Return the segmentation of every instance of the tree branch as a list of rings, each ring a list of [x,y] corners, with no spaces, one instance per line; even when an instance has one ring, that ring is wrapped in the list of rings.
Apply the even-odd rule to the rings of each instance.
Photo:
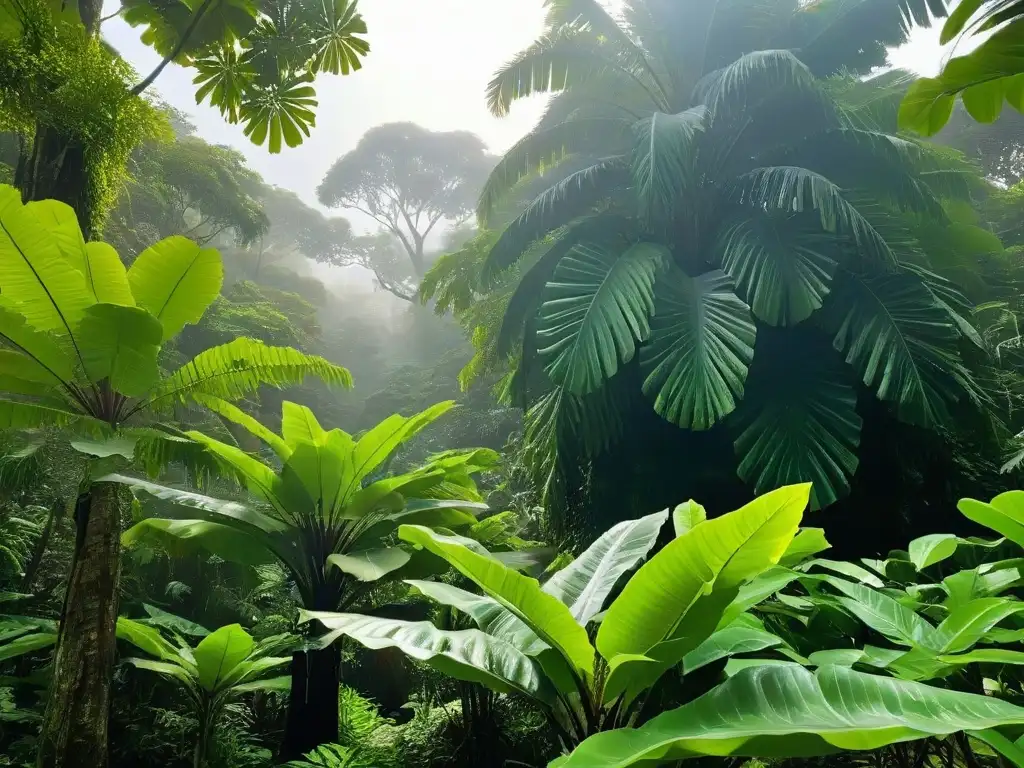
[[[173,49],[144,80],[137,84],[131,91],[131,95],[138,96],[152,84],[162,72],[164,68],[184,50],[185,46],[204,15],[212,4],[213,0],[205,0]]]

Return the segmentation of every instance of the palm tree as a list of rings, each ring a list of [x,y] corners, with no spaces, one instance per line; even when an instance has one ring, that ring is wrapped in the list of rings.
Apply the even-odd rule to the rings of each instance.
[[[948,223],[944,203],[969,196],[965,166],[950,154],[879,130],[880,104],[850,95],[864,86],[841,66],[864,67],[901,28],[867,12],[882,7],[922,14],[924,5],[870,2],[763,5],[747,0],[697,4],[649,0],[628,1],[621,22],[591,0],[550,0],[549,31],[495,75],[488,92],[491,110],[502,115],[514,100],[538,92],[559,92],[537,129],[516,144],[496,167],[480,199],[479,216],[486,223],[504,198],[530,176],[560,162],[570,170],[530,202],[502,231],[482,266],[482,288],[499,285],[509,267],[519,270],[496,341],[497,356],[516,353],[510,393],[528,407],[527,452],[555,507],[564,506],[567,489],[600,481],[584,469],[631,430],[645,431],[646,449],[657,440],[647,412],[683,429],[732,446],[738,476],[756,493],[800,481],[813,481],[812,509],[824,508],[846,494],[857,465],[862,420],[857,401],[875,395],[908,424],[934,428],[948,423],[955,403],[983,399],[957,348],[970,329],[968,302],[932,270],[904,220]]]
[[[310,408],[284,401],[280,436],[232,405],[216,398],[204,398],[204,405],[261,440],[275,455],[271,464],[196,431],[182,436],[199,444],[219,466],[221,474],[235,478],[258,501],[258,506],[217,499],[120,475],[109,478],[199,514],[196,520],[152,518],[141,521],[123,535],[126,546],[143,540],[166,544],[169,551],[180,551],[182,545],[198,545],[227,560],[250,564],[279,562],[293,580],[305,609],[334,611],[351,609],[367,598],[374,587],[441,569],[440,560],[388,542],[399,525],[411,522],[472,531],[477,520],[469,511],[485,509],[471,476],[497,463],[497,454],[489,450],[450,451],[432,457],[424,466],[403,474],[387,474],[388,461],[402,445],[453,407],[453,402],[441,402],[412,417],[392,415],[357,438],[339,429],[323,430]],[[292,668],[292,685],[284,749],[285,759],[294,759],[322,744],[337,740],[338,730],[339,653],[335,648],[295,653]]]
[[[166,238],[142,252],[127,272],[114,249],[102,242],[85,242],[71,207],[50,199],[23,205],[18,189],[0,185],[0,424],[7,428],[63,427],[72,448],[94,459],[75,509],[77,537],[66,594],[51,689],[40,741],[40,766],[101,766],[106,764],[109,690],[114,663],[122,505],[127,501],[117,484],[102,480],[112,462],[130,460],[140,444],[156,445],[175,438],[154,428],[154,419],[180,403],[200,403],[206,396],[234,400],[256,391],[262,383],[286,387],[314,374],[332,385],[351,386],[349,372],[321,358],[243,338],[204,351],[168,376],[157,363],[162,347],[190,323],[196,323],[220,292],[223,270],[219,254],[182,237]]]

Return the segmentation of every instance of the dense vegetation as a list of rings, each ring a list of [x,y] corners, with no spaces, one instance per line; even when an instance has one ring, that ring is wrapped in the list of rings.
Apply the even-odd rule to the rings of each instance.
[[[125,2],[117,11],[161,58],[143,77],[100,39],[102,4],[0,0],[0,714],[0,767],[99,768],[158,764],[196,768],[416,768],[518,766],[585,768],[670,765],[913,768],[1024,768],[1024,396],[1020,290],[1024,247],[1024,153],[1021,88],[1017,0],[820,0],[625,0],[545,0],[545,33],[496,72],[484,98],[496,117],[531,95],[549,99],[539,124],[499,157],[478,136],[399,122],[376,126],[330,164],[315,194],[330,216],[254,173],[240,150],[206,143],[187,117],[153,95],[169,62],[192,68],[198,103],[208,102],[265,152],[287,152],[314,129],[318,78],[373,66],[369,31],[354,1]],[[929,79],[886,68],[887,50],[938,17],[943,39],[995,32]]]

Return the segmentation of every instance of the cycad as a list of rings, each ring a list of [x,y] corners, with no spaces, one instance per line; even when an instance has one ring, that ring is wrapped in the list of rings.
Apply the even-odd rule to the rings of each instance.
[[[223,271],[219,254],[181,237],[168,238],[143,251],[127,272],[115,251],[106,243],[84,241],[72,208],[52,200],[23,204],[16,188],[1,186],[0,203],[0,425],[9,428],[64,426],[73,448],[105,463],[113,457],[132,457],[137,443],[175,439],[150,427],[156,415],[170,412],[177,403],[195,403],[209,396],[237,398],[256,391],[261,384],[289,385],[315,374],[331,385],[350,386],[351,378],[345,369],[289,348],[270,347],[246,338],[207,350],[171,374],[164,374],[158,361],[162,346],[189,324],[197,322],[220,291]],[[107,711],[119,574],[120,492],[115,484],[96,481],[94,472],[76,506],[77,539],[60,642],[55,661],[55,680],[44,724],[42,750],[48,760],[75,750],[105,750],[106,716],[94,716]]]
[[[503,230],[482,268],[483,287],[494,286],[523,253],[540,245],[547,249],[518,280],[498,337],[499,356],[523,345],[514,382],[530,404],[528,435],[556,434],[534,445],[540,476],[550,489],[563,482],[567,466],[594,458],[616,437],[606,429],[629,418],[607,412],[627,407],[618,389],[640,390],[657,415],[685,430],[707,430],[723,424],[733,433],[738,475],[758,493],[789,483],[813,481],[812,508],[828,506],[846,493],[856,467],[861,421],[856,406],[860,391],[890,403],[901,420],[928,428],[944,424],[953,403],[982,397],[957,352],[960,337],[973,331],[964,316],[965,300],[947,283],[920,265],[924,255],[902,225],[905,218],[945,226],[945,201],[968,196],[964,173],[955,158],[882,131],[872,110],[847,107],[833,98],[831,84],[817,78],[839,69],[834,52],[820,45],[872,2],[815,4],[813,20],[805,6],[764,11],[757,2],[720,0],[709,15],[695,4],[642,0],[627,3],[624,21],[615,21],[591,0],[550,0],[552,31],[496,75],[490,90],[492,111],[503,113],[512,100],[536,91],[560,91],[540,126],[505,155],[484,190],[479,213],[483,221],[517,183],[559,159],[573,157],[586,164],[543,192]],[[882,30],[843,26],[850,38],[886,39]],[[727,36],[729,18],[758,22]]]
[[[284,401],[280,436],[225,401],[209,397],[202,402],[219,415],[254,434],[276,455],[269,463],[196,431],[182,435],[199,446],[224,474],[235,478],[253,496],[254,504],[223,500],[117,475],[108,477],[187,510],[200,519],[148,518],[124,533],[125,545],[154,540],[172,552],[196,545],[225,559],[248,564],[280,562],[297,587],[304,608],[315,610],[349,610],[366,598],[375,587],[435,570],[440,561],[390,541],[399,524],[412,523],[473,532],[478,523],[472,512],[483,508],[472,475],[495,464],[498,455],[489,450],[450,451],[433,457],[424,466],[402,475],[381,472],[394,451],[454,406],[445,401],[409,418],[393,414],[357,438],[339,429],[323,430],[310,408]],[[286,756],[295,758],[322,743],[338,738],[338,655],[334,649],[296,654],[292,669],[293,685],[285,747]]]

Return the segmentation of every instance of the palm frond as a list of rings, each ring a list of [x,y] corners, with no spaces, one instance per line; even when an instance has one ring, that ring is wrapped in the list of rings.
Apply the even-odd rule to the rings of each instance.
[[[632,173],[635,192],[640,203],[641,212],[649,222],[669,213],[696,181],[695,177],[696,155],[695,142],[704,130],[708,112],[704,106],[697,106],[675,115],[656,113],[650,118],[639,123],[635,129],[632,159]]]
[[[526,413],[523,445],[524,457],[542,497],[542,505],[556,500],[566,492],[565,483],[569,467],[567,463],[596,456],[605,450],[621,436],[624,426],[621,415],[617,411],[609,386],[581,398],[561,388],[555,388],[537,400]]]
[[[611,46],[603,46],[591,33],[564,26],[551,33],[542,36],[507,63],[494,75],[487,88],[487,104],[492,114],[499,117],[507,115],[512,102],[534,94],[558,92],[600,77],[606,71],[620,69]]]
[[[797,325],[819,309],[830,290],[831,282],[841,256],[841,248],[833,235],[808,224],[807,217],[791,214],[761,216],[743,216],[721,230],[715,247],[723,270],[735,280],[738,294],[749,303],[754,315],[770,325]]]
[[[254,392],[263,384],[281,388],[300,384],[308,377],[317,377],[329,386],[347,388],[352,386],[351,374],[347,370],[320,357],[306,354],[292,348],[269,346],[255,339],[238,338],[226,344],[205,350],[162,382],[145,403],[152,408],[168,407],[175,402],[186,402],[198,395],[206,395],[230,401],[238,399]]]
[[[761,493],[785,485],[803,482],[812,482],[811,509],[821,509],[848,493],[850,480],[859,463],[856,451],[859,444],[862,421],[856,410],[857,396],[848,370],[831,347],[817,335],[804,329],[763,329],[759,335],[757,351],[747,382],[746,397],[735,415],[738,431],[735,446],[739,463],[736,474],[753,486],[754,493]]]
[[[945,0],[819,0],[813,3],[804,3],[794,16],[791,37],[798,56],[817,76],[828,76],[846,68],[864,74],[887,63],[887,51],[905,43],[912,28],[919,26],[929,27],[933,17],[942,18],[947,13]]]
[[[602,214],[584,217],[552,235],[550,245],[522,274],[507,300],[496,342],[496,353],[501,356],[509,355],[522,334],[524,324],[528,318],[535,313],[541,302],[543,289],[561,259],[578,243],[584,240],[602,245],[607,248],[624,250],[634,233],[631,219],[613,214]]]
[[[789,50],[763,50],[746,54],[722,69],[708,74],[694,87],[693,102],[707,105],[713,112],[742,110],[750,107],[751,93],[760,103],[782,89],[804,89],[816,91],[820,90],[817,81],[805,65]]]
[[[896,259],[888,245],[878,232],[850,201],[845,199],[839,187],[824,176],[808,169],[794,166],[775,166],[756,169],[742,176],[736,191],[739,203],[782,212],[796,213],[813,210],[817,212],[823,230],[849,236],[864,255],[883,264],[894,264]]]
[[[963,394],[956,375],[963,370],[957,351],[958,334],[953,323],[921,280],[915,275],[900,273],[865,276],[844,272],[837,276],[826,310],[826,323],[835,333],[835,347],[843,352],[866,386],[871,387],[879,398],[893,403],[900,418],[906,422],[926,427],[944,423],[949,416],[948,406]]]
[[[693,278],[674,268],[658,280],[650,340],[641,349],[641,368],[645,375],[643,391],[654,403],[654,410],[665,419],[683,428],[699,430],[710,428],[731,412],[743,395],[747,370],[753,357],[756,329],[748,306],[733,293],[731,279],[718,269]]]
[[[868,192],[901,210],[944,221],[946,215],[938,196],[924,180],[923,173],[935,170],[934,160],[915,142],[885,133],[849,128],[837,128],[818,133],[782,149],[771,151],[756,159],[760,165],[798,166],[819,173],[844,189]],[[957,187],[954,176],[942,189],[946,198],[969,199],[970,190],[963,182]]]
[[[614,195],[629,184],[629,172],[623,155],[603,159],[557,183],[537,197],[504,231],[489,253],[484,265],[483,280],[485,284],[492,283],[498,274],[516,262],[532,243],[573,220],[588,213],[602,201]]]
[[[646,340],[650,330],[648,319],[654,309],[654,284],[656,276],[669,260],[668,250],[658,244],[642,242],[634,245],[623,253],[587,244],[577,244],[560,261],[544,290],[538,317],[537,338],[538,351],[551,381],[576,395],[585,395],[595,391],[625,363],[633,358],[637,344]]]
[[[550,30],[566,26],[576,29],[589,31],[615,47],[617,55],[624,68],[636,78],[652,96],[658,98],[661,104],[667,106],[670,95],[660,81],[646,51],[609,13],[600,0],[544,0],[548,10],[546,23]]]
[[[600,118],[571,119],[529,133],[507,151],[488,177],[478,203],[477,214],[481,226],[487,226],[496,205],[504,199],[523,180],[558,164],[569,155],[583,153],[594,153],[602,155],[616,154],[624,151],[633,122],[626,118]]]
[[[434,301],[434,312],[440,316],[450,313],[459,315],[469,310],[473,305],[480,287],[480,276],[483,262],[489,250],[488,245],[494,240],[494,233],[486,232],[476,236],[461,249],[441,256],[429,269],[421,282],[418,293],[422,304]]]

